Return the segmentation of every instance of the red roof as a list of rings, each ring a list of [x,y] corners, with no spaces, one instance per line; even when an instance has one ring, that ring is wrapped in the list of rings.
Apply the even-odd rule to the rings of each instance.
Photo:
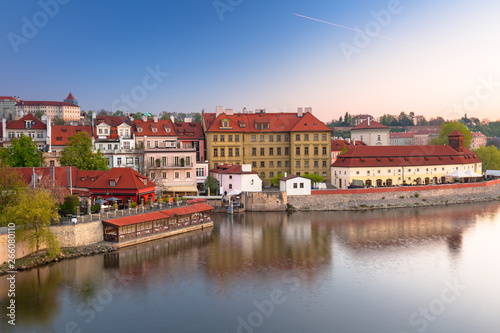
[[[70,137],[75,135],[80,132],[86,132],[91,138],[92,132],[91,126],[79,126],[57,125],[52,125],[51,132],[52,130],[51,137],[51,144],[54,146],[63,146],[67,145]]]
[[[72,94],[71,92],[70,92],[66,99],[67,100],[76,100]]]
[[[297,178],[303,178],[305,177],[301,177],[296,175],[290,175],[288,176],[279,178],[279,180],[285,181]]]
[[[149,119],[145,122],[142,120],[134,120],[132,123],[136,136],[149,136],[147,137],[156,136],[177,136],[173,125],[170,119],[158,119],[156,124],[153,119]],[[156,128],[156,132],[152,131]]]
[[[223,165],[219,165],[215,168],[211,170],[210,171],[210,172],[222,174],[258,174],[258,172],[254,171],[246,172],[242,171],[242,166],[240,165],[225,164]]]
[[[390,137],[391,139],[396,138],[412,138],[414,137],[416,133],[414,132],[402,132],[400,133],[390,133]]]
[[[370,121],[367,120],[363,122],[352,128],[351,127],[351,131],[354,130],[374,129],[389,129],[389,127],[382,124],[371,119]],[[368,126],[368,122],[370,123]]]
[[[48,127],[44,123],[33,115],[32,114],[28,114],[16,121],[14,121],[7,125],[7,129],[23,129],[27,128],[25,127],[26,121],[31,121],[31,129],[45,129]]]
[[[257,133],[266,132],[280,132],[303,131],[332,131],[326,125],[316,118],[313,114],[308,112],[302,117],[298,117],[296,113],[260,113],[250,114],[238,113],[231,115],[221,114],[212,121],[215,116],[208,116],[211,114],[204,114],[204,118],[207,125],[207,132],[245,132],[249,133],[253,132]],[[229,127],[222,127],[222,121],[226,119],[229,121]],[[263,127],[267,124],[267,128]],[[261,126],[256,126],[257,123]]]
[[[97,116],[96,119],[96,125],[100,124],[101,123],[105,123],[112,127],[115,127],[120,125],[123,123],[130,125],[130,122],[128,117],[123,116]]]
[[[155,183],[151,182],[148,178],[140,174],[132,168],[113,168],[107,171],[98,179],[93,183],[88,186],[88,188],[98,189],[103,188],[110,188],[110,180],[115,180],[116,184],[113,188],[120,189],[141,189],[155,186]]]
[[[463,137],[464,135],[460,132],[457,130],[453,131],[450,135],[449,133],[448,137]]]
[[[340,155],[331,167],[375,167],[408,166],[439,165],[480,163],[481,161],[476,154],[469,150],[464,148],[464,152],[461,153],[447,145],[419,145],[415,146],[357,146]]]
[[[178,135],[180,140],[199,140],[204,139],[201,123],[193,122],[175,122],[174,125],[176,132]]]
[[[78,170],[75,185],[76,183],[76,187],[85,188],[89,188],[90,185],[96,181],[103,175],[108,171],[94,170]]]
[[[131,225],[144,222],[148,222],[169,217],[176,215],[186,215],[204,211],[208,211],[214,209],[213,207],[207,204],[201,203],[197,203],[190,206],[176,208],[155,212],[118,218],[107,220],[101,222],[116,226],[122,226]]]
[[[351,140],[350,142],[346,140],[332,140],[331,143],[331,151],[342,151],[346,146],[346,150],[348,150],[355,146],[366,146],[366,145],[363,141],[357,140]]]
[[[10,169],[15,170],[21,174],[24,183],[28,185],[32,181],[32,177],[34,172],[43,178],[48,179],[53,179],[55,183],[60,186],[67,187],[71,186],[76,188],[76,182],[78,170],[76,167],[34,167],[36,168],[28,167],[21,168],[12,168]],[[71,176],[71,182],[70,179],[70,174]]]
[[[11,96],[0,96],[0,100],[8,100],[17,101],[16,98],[15,98]]]
[[[18,106],[24,106],[22,105],[29,106],[65,106],[78,107],[78,106],[72,103],[68,102],[46,101],[21,101],[16,104]]]
[[[472,132],[473,137],[483,137],[487,138],[486,137],[483,133],[479,132]]]

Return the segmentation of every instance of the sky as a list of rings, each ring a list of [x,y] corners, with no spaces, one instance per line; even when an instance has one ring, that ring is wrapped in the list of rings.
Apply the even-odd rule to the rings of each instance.
[[[431,0],[349,1],[319,0],[300,1],[296,0],[198,0],[134,1],[54,0],[27,1],[1,0],[0,20],[0,96],[17,96],[25,100],[63,100],[71,91],[83,110],[119,110],[131,112],[214,112],[217,105],[240,112],[244,109],[265,109],[269,112],[296,112],[298,107],[312,107],[314,114],[325,123],[346,113],[380,115],[414,112],[429,118],[440,116],[451,119],[463,116],[494,120],[499,119],[500,93],[500,1]]]

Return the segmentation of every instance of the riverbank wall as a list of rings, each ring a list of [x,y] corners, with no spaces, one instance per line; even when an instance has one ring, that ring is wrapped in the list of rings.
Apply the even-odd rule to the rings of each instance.
[[[461,183],[437,185],[384,188],[356,189],[317,191],[312,191],[311,196],[287,196],[287,204],[296,210],[303,211],[337,211],[371,209],[392,208],[422,206],[429,206],[454,204],[500,200],[500,179],[486,182],[459,184]]]

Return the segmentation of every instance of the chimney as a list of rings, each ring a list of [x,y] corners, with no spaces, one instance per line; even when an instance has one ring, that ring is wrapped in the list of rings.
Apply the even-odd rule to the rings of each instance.
[[[153,116],[154,123],[158,123],[158,116],[156,115]]]
[[[147,117],[148,116],[144,115],[142,117],[143,122],[147,122]]]
[[[370,126],[370,117],[368,117],[368,126]]]
[[[234,114],[234,110],[232,109],[226,109],[225,112],[226,115],[233,115]]]
[[[305,113],[311,113],[312,115],[312,107],[306,107],[305,109]]]
[[[216,106],[216,117],[217,117],[221,114],[223,113],[223,107],[221,106]]]
[[[299,107],[297,112],[297,116],[300,118],[303,117],[303,108],[301,107]]]
[[[244,113],[242,114],[247,114],[247,110],[246,107],[244,107],[242,112]]]
[[[192,118],[186,118],[185,117],[184,122],[188,123],[192,122]]]
[[[175,123],[175,117],[171,115],[170,118],[171,122],[174,123]]]

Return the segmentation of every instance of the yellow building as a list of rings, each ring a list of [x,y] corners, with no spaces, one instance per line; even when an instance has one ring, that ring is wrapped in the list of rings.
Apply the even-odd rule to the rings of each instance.
[[[310,112],[302,113],[299,108],[299,113],[233,113],[230,109],[225,112],[209,113],[203,114],[204,127],[207,151],[211,169],[223,164],[252,164],[252,170],[257,171],[265,185],[270,185],[270,179],[281,173],[301,175],[308,173],[323,176],[325,180],[330,181],[331,130]]]
[[[482,162],[475,153],[463,147],[463,136],[460,132],[456,131],[449,135],[449,145],[393,146],[357,146],[338,156],[337,160],[331,165],[332,185],[341,188],[346,188],[352,184],[357,185],[361,183],[365,186],[374,186],[379,187],[383,186],[431,184],[445,183],[448,179],[444,176],[456,171],[482,173]]]

